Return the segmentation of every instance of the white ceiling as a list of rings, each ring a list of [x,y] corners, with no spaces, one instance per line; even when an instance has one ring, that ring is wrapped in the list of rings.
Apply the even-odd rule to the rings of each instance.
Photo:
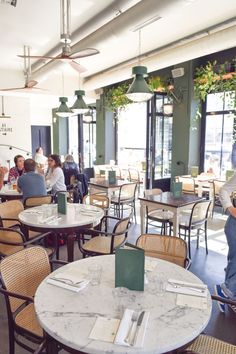
[[[141,30],[141,54],[156,50],[171,43],[221,23],[236,16],[236,0],[230,0],[134,0],[71,0],[72,18],[72,45],[74,50],[86,47],[94,47],[99,50],[100,54],[90,57],[81,59],[80,63],[88,69],[81,76],[85,79],[94,76],[116,65],[134,59],[138,56],[138,31],[133,31],[135,26],[141,24],[157,15],[162,18],[148,25]],[[22,54],[24,45],[31,45],[31,54],[43,55],[51,51],[56,54],[60,54],[60,0],[18,0],[16,8],[2,3],[0,1],[0,22],[1,44],[0,71],[0,87],[8,87],[23,84],[23,59],[18,58],[16,54]],[[34,76],[40,81],[40,86],[45,87],[52,86],[48,83],[53,80],[55,88],[55,77],[59,77],[60,84],[62,69],[71,79],[71,87],[78,85],[78,74],[67,65],[59,66],[53,63],[38,71],[38,63],[32,60]],[[164,62],[157,64],[157,68],[166,66]],[[225,41],[225,49],[222,42],[222,46],[225,50],[229,44]],[[236,32],[235,23],[232,29]],[[199,51],[199,56],[203,55]]]

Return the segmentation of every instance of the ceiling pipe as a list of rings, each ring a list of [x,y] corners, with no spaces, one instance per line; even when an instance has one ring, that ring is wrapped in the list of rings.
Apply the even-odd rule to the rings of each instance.
[[[111,4],[98,14],[89,20],[83,25],[76,30],[71,34],[71,42],[76,43],[85,38],[92,33],[98,30],[107,23],[109,22],[126,11],[131,7],[135,6],[135,5],[143,0],[117,0]],[[41,68],[53,65],[58,63],[51,62],[45,64],[40,60],[35,62],[32,66],[32,73],[36,73]],[[47,56],[56,56],[61,54],[62,46],[60,42],[59,44],[53,48],[48,52],[44,54]]]
[[[236,17],[232,17],[234,18],[229,19],[218,24],[207,28],[203,30],[199,31],[187,36],[180,39],[167,44],[154,50],[144,53],[139,56],[140,61],[144,61],[147,57],[151,57],[158,54],[170,49],[173,49],[191,42],[218,32],[226,29],[232,27],[236,27]],[[89,80],[100,74],[104,74],[113,70],[117,70],[119,68],[132,65],[137,63],[137,55],[135,57],[113,66],[106,69],[100,71],[95,74],[88,76],[84,80],[85,84]]]
[[[72,53],[75,53],[80,50],[87,47],[97,47],[109,39],[113,36],[119,36],[120,33],[129,30],[133,30],[142,23],[147,21],[156,14],[162,17],[168,16],[173,10],[177,11],[181,11],[183,4],[183,0],[170,0],[166,1],[162,0],[142,0],[135,5],[125,11],[105,24],[95,31],[94,31],[83,38],[77,39],[77,43],[71,46]],[[32,66],[32,73],[37,76],[38,75],[43,75],[49,70],[53,68],[55,64],[53,61],[49,63],[45,64],[39,69],[36,65],[37,63]],[[81,29],[79,29],[74,33],[80,32]]]

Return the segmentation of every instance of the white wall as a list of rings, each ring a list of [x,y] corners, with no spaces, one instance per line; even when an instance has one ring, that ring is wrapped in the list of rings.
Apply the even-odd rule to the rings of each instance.
[[[11,118],[0,118],[0,128],[4,129],[4,125],[6,124],[6,128],[12,129],[12,131],[7,131],[6,134],[0,129],[0,144],[12,145],[27,151],[31,151],[31,143],[30,110],[30,103],[29,98],[23,97],[18,97],[8,96],[4,98],[5,114],[11,116]],[[6,160],[11,160],[11,166],[13,162],[14,155],[21,154],[26,157],[26,153],[20,150],[13,148],[11,150],[7,147],[0,146],[0,164],[8,166]]]

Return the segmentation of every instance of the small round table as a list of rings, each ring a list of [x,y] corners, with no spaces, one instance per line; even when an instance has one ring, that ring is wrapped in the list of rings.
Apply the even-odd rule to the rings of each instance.
[[[72,263],[60,268],[57,272],[76,270],[83,275],[88,274],[88,269],[92,264],[102,265],[102,276],[100,285],[96,286],[89,285],[81,291],[77,293],[49,284],[44,280],[38,288],[35,297],[35,308],[38,320],[48,336],[48,353],[56,353],[55,348],[50,340],[52,338],[75,351],[75,353],[104,354],[102,353],[124,354],[128,353],[157,354],[171,352],[191,342],[204,330],[209,320],[211,312],[211,299],[208,292],[207,309],[191,308],[176,305],[176,293],[165,292],[164,296],[159,296],[148,291],[146,287],[144,292],[130,291],[131,302],[128,306],[133,306],[140,311],[144,310],[150,312],[144,343],[144,347],[140,349],[116,345],[112,343],[89,339],[89,335],[94,325],[97,316],[103,316],[113,318],[117,318],[114,295],[115,271],[115,255],[102,256],[86,258]],[[202,284],[201,280],[188,271],[172,263],[161,260],[156,260],[156,266],[153,272],[165,274],[166,280],[170,278],[189,282]]]
[[[98,225],[101,219],[104,215],[104,211],[100,208],[95,206],[80,204],[73,204],[67,203],[67,215],[58,214],[57,209],[57,204],[48,204],[32,208],[27,209],[21,212],[18,217],[20,221],[27,229],[38,232],[52,232],[55,234],[60,234],[62,233],[67,235],[67,242],[68,260],[69,262],[73,261],[75,233],[84,228],[94,227]]]
[[[4,201],[20,199],[22,199],[23,195],[23,194],[18,192],[17,190],[9,189],[7,184],[5,187],[4,185],[0,191],[0,198]]]

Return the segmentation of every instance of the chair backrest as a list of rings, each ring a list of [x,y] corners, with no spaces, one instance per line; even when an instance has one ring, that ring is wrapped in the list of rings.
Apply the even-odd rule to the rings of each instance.
[[[195,182],[193,178],[191,177],[184,177],[181,176],[177,177],[178,182],[182,182],[182,190],[184,193],[188,193],[195,194]]]
[[[24,248],[23,243],[26,241],[23,234],[16,230],[8,228],[1,228],[0,226],[0,259],[15,253],[23,249]]]
[[[200,224],[206,221],[208,217],[209,210],[211,202],[210,200],[207,200],[203,201],[199,201],[194,204],[192,209],[190,219],[190,223],[191,225],[196,224]]]
[[[7,228],[12,226],[16,224],[16,222],[15,221],[1,220],[3,218],[9,218],[18,219],[18,216],[20,212],[24,210],[24,208],[22,202],[18,200],[11,200],[13,201],[9,201],[2,203],[0,203],[0,225],[1,227],[5,227]]]
[[[109,199],[106,195],[100,194],[89,194],[91,195],[86,195],[83,199],[83,204],[87,204],[96,206],[101,208],[105,210],[108,210],[109,208]]]
[[[129,177],[129,181],[133,182],[137,182],[139,183],[141,182],[140,175],[139,171],[136,169],[130,168],[129,170],[128,168]]]
[[[145,198],[147,196],[154,195],[158,195],[162,193],[163,192],[162,190],[158,188],[153,188],[155,189],[150,189],[144,190],[144,194]]]
[[[214,192],[215,196],[219,196],[219,192],[221,188],[225,183],[225,181],[215,180],[213,180],[214,188]]]
[[[145,250],[145,256],[148,256],[162,259],[176,264],[182,267],[186,267],[187,253],[187,243],[182,239],[178,237],[173,236],[169,236],[154,234],[142,234],[137,240],[136,245],[141,248]]]
[[[121,179],[122,178],[121,175],[121,169],[117,166],[115,165],[111,167],[112,171],[115,171],[116,173],[116,177],[117,179]]]
[[[124,184],[120,187],[119,196],[119,200],[130,200],[135,199],[136,190],[137,188],[137,184],[135,183],[127,183],[129,184]]]
[[[115,225],[112,232],[111,242],[110,253],[111,253],[115,252],[113,251],[120,247],[124,244],[128,235],[128,232],[130,224],[130,217],[128,217],[118,221]]]
[[[42,196],[37,196],[29,197],[24,200],[24,207],[27,208],[38,206],[45,204],[51,204],[53,200],[53,199],[52,195],[46,195]]]
[[[9,291],[25,296],[32,297],[35,295],[36,290],[39,285],[43,280],[50,272],[50,266],[48,256],[46,252],[42,247],[38,246],[26,248],[3,259],[1,262],[1,276],[4,288]],[[11,312],[14,313],[26,300],[17,299],[12,297],[7,297],[7,304]]]
[[[144,190],[144,197],[152,195],[159,195],[164,192],[162,190],[158,188],[153,188],[155,189],[150,189]],[[152,211],[158,209],[155,206],[155,205],[151,206],[147,206],[146,209],[146,210],[148,213]]]

